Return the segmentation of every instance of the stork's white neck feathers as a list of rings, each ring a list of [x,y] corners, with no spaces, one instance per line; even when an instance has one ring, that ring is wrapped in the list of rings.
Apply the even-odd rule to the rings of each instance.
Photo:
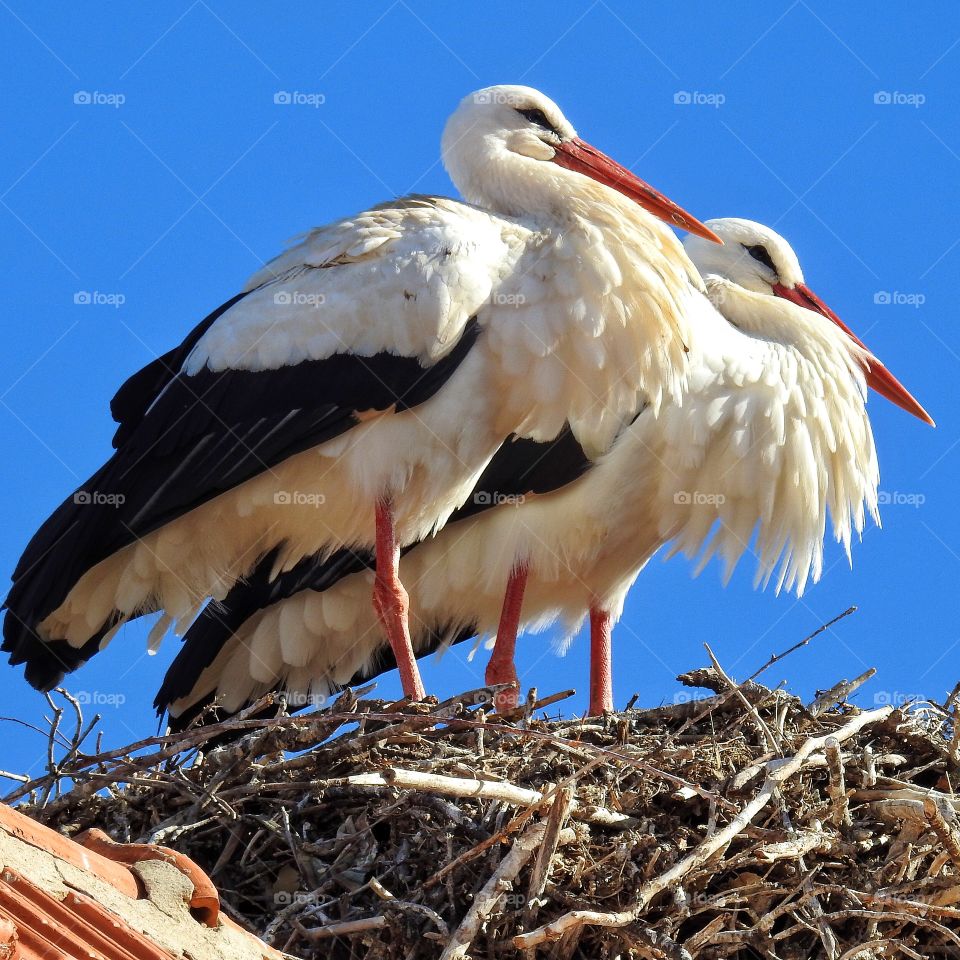
[[[646,401],[658,407],[664,398],[679,399],[687,367],[685,353],[688,337],[684,321],[687,297],[703,283],[673,231],[631,198],[588,176],[553,161],[564,143],[582,143],[555,103],[537,91],[517,85],[484,89],[465,98],[446,124],[442,143],[444,163],[455,185],[467,201],[523,224],[538,237],[515,272],[520,281],[515,291],[500,291],[518,307],[510,318],[487,336],[509,367],[526,364],[533,374],[503,383],[504,405],[528,412],[519,432],[548,441],[567,421],[592,456],[606,449],[620,428]],[[561,296],[544,297],[543,277],[550,277]]]

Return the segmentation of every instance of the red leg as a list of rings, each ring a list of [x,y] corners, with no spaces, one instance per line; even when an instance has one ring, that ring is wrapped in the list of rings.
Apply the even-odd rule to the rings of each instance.
[[[513,568],[508,580],[494,649],[486,669],[485,682],[490,685],[495,684],[513,683],[515,687],[499,694],[495,705],[498,713],[504,713],[516,708],[518,703],[519,685],[515,663],[515,649],[520,620],[523,599],[528,573],[528,567],[525,563]]]
[[[590,699],[588,715],[599,716],[613,711],[611,634],[611,619],[609,613],[591,606],[590,613],[591,647],[590,670]]]
[[[400,549],[394,530],[392,505],[389,500],[380,500],[376,506],[376,568],[373,604],[396,658],[405,697],[418,701],[424,699],[425,692],[415,658],[410,637],[408,617],[409,603],[408,595],[399,578],[399,565]]]

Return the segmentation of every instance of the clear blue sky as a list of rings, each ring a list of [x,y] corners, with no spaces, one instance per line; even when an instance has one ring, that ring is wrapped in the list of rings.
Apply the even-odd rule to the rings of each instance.
[[[30,535],[56,504],[107,457],[112,429],[107,402],[123,378],[171,346],[294,233],[407,191],[449,193],[452,189],[437,158],[444,119],[464,93],[492,83],[529,83],[555,98],[581,133],[701,217],[744,216],[772,224],[794,243],[811,286],[865,339],[930,410],[940,425],[934,432],[877,398],[871,404],[885,491],[914,501],[883,508],[884,530],[871,529],[855,551],[853,571],[831,543],[825,578],[802,599],[754,593],[747,561],[725,591],[714,565],[695,581],[685,560],[654,561],[636,586],[615,639],[616,702],[638,690],[645,705],[674,698],[676,673],[705,663],[704,640],[739,677],[853,603],[860,612],[770,673],[803,696],[874,665],[881,671],[860,699],[944,694],[960,676],[956,585],[960,569],[957,278],[960,265],[960,127],[956,93],[960,79],[960,5],[823,2],[642,3],[623,0],[462,3],[392,0],[356,4],[209,2],[51,4],[1,0],[4,149],[0,155],[0,253],[4,267],[4,348],[0,355],[0,442],[2,449],[0,571],[5,579]],[[102,701],[108,742],[123,743],[155,730],[149,703],[178,642],[168,639],[158,657],[144,655],[144,627],[133,624],[69,683],[72,690]],[[584,685],[588,647],[583,636],[561,660],[541,636],[520,643],[522,679],[546,691]],[[483,670],[456,653],[423,669],[428,689],[443,695],[478,684]],[[0,768],[37,772],[42,767],[42,738],[4,722]],[[37,722],[46,703],[4,664],[0,713]],[[303,93],[299,103],[275,104],[279,91]],[[380,690],[399,690],[392,675]]]

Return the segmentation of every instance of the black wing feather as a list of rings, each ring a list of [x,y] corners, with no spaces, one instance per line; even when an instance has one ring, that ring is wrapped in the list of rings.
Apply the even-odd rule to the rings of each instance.
[[[335,438],[360,422],[358,414],[372,410],[406,410],[428,400],[450,378],[476,342],[480,328],[475,318],[470,320],[454,349],[428,368],[414,358],[384,352],[365,357],[345,353],[269,371],[208,370],[168,377],[159,367],[130,379],[115,398],[114,412],[121,420],[119,447],[109,461],[55,511],[32,539],[17,566],[8,600],[1,649],[11,654],[10,663],[28,663],[28,680],[36,686],[49,689],[62,679],[64,669],[75,669],[80,652],[86,660],[95,650],[89,642],[82,651],[57,649],[36,635],[36,626],[58,607],[83,573],[116,551],[222,493],[294,455]],[[199,336],[195,330],[179,349],[186,357],[189,339]]]
[[[119,425],[113,440],[113,445],[116,449],[127,440],[150,406],[170,381],[176,377],[190,353],[209,328],[228,310],[253,291],[249,290],[238,294],[213,311],[191,331],[179,346],[155,359],[124,382],[111,400],[110,407],[113,418]]]

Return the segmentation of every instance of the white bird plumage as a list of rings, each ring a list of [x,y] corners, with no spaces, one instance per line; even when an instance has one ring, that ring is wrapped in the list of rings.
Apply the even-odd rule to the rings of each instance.
[[[531,88],[502,86],[466,97],[449,121],[443,139],[443,160],[468,202],[410,196],[313,231],[255,275],[237,298],[193,339],[155,397],[121,427],[118,453],[96,478],[125,496],[124,506],[61,544],[61,535],[92,517],[65,503],[27,548],[8,601],[4,646],[14,662],[27,662],[27,678],[45,689],[107,643],[122,623],[147,611],[165,611],[150,641],[156,643],[168,624],[184,627],[208,597],[222,598],[262,555],[282,544],[273,573],[288,569],[305,555],[375,543],[373,502],[386,505],[387,553],[432,534],[463,501],[500,443],[511,433],[547,441],[568,423],[586,450],[601,454],[642,400],[656,408],[683,389],[687,335],[682,301],[700,281],[675,235],[657,216],[709,235],[695,220],[581,140],[552,101]],[[283,406],[289,375],[303,369],[320,383],[338,357],[372,359],[378,368],[363,373],[378,396],[393,356],[416,362],[415,370],[432,371],[453,355],[457,359],[434,392],[406,407],[335,397],[314,418],[339,416],[345,423],[311,444],[302,401]],[[167,448],[180,455],[136,495],[126,488]],[[230,381],[265,384],[273,416],[261,415]],[[478,326],[477,341],[459,356],[472,322]],[[416,392],[419,383],[406,366],[404,387]],[[193,479],[200,458],[204,481]]]
[[[583,477],[548,495],[503,504],[449,526],[404,555],[400,567],[417,615],[412,636],[420,651],[445,639],[496,632],[505,583],[519,562],[530,570],[522,616],[527,625],[565,621],[571,635],[592,610],[601,626],[619,618],[626,593],[646,563],[664,545],[698,559],[698,572],[716,554],[723,561],[726,578],[746,552],[755,555],[757,582],[800,593],[823,572],[823,540],[828,526],[847,552],[869,516],[878,522],[878,460],[866,407],[866,370],[876,359],[815,304],[792,248],[773,230],[746,220],[726,219],[707,223],[726,242],[721,248],[691,236],[685,245],[704,276],[708,297],[694,284],[689,285],[684,319],[690,335],[688,384],[680,402],[665,402],[658,413],[647,407]],[[231,711],[267,689],[284,686],[293,697],[325,697],[350,679],[376,672],[383,641],[364,601],[370,574],[362,571],[343,578],[322,592],[304,588],[251,614],[192,685],[167,686],[173,716],[214,695]],[[600,677],[590,703],[593,713],[610,705],[609,679]],[[784,297],[799,292],[810,298],[808,310]],[[242,609],[244,587],[239,585],[232,600]]]

